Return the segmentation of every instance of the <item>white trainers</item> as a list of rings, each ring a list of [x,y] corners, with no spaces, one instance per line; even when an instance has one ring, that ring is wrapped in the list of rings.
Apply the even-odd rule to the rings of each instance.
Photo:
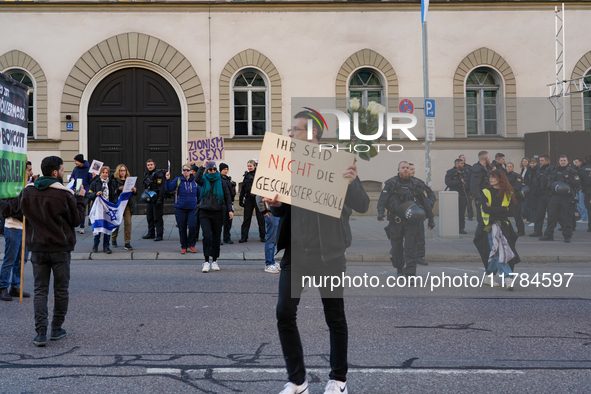
[[[324,394],[348,394],[348,391],[346,382],[343,382],[335,380],[329,380],[325,388],[325,390]]]
[[[213,261],[211,265],[211,269],[214,271],[220,271],[220,269],[218,265],[217,261]]]
[[[79,234],[84,234],[85,232],[86,231],[82,228],[79,229]]]
[[[491,286],[491,280],[489,275],[487,275],[484,280],[483,283],[484,285]],[[493,282],[493,287],[500,287],[500,283],[493,279],[492,284]]]
[[[209,262],[205,262],[203,263],[202,272],[204,273],[208,273],[210,269],[210,264]]]
[[[279,272],[274,264],[270,264],[272,265],[266,265],[264,272],[269,273],[276,274],[280,273]]]
[[[306,379],[302,385],[297,385],[291,382],[289,382],[285,384],[284,389],[278,394],[309,394],[308,387],[308,382]]]
[[[531,223],[527,226],[530,227],[534,227],[535,225],[535,223]]]
[[[280,263],[277,262],[276,261],[274,265],[277,270],[277,271],[281,271]]]
[[[515,280],[510,278],[509,278],[505,280],[507,288],[507,290],[511,291],[514,290],[514,284]]]
[[[579,224],[588,223],[588,221],[586,220],[579,220],[575,223],[581,223]]]

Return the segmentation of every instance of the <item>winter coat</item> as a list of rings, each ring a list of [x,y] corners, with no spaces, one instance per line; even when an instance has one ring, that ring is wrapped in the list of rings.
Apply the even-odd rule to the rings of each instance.
[[[113,197],[112,202],[117,203],[120,195],[122,194],[123,190],[119,190],[120,187],[124,186],[125,180],[120,179],[113,177],[111,180],[111,187],[113,191]],[[136,200],[132,197],[137,195],[137,190],[136,192],[132,192],[132,196],[129,200],[127,205],[130,209],[131,213],[134,214],[136,206]]]
[[[200,192],[200,187],[196,184],[194,175],[190,175],[189,180],[182,176],[166,181],[165,186],[166,191],[170,193],[176,191],[174,207],[176,208],[183,209],[192,210],[197,208],[197,202]]]
[[[75,166],[69,179],[72,180],[73,178],[75,183],[77,179],[82,179],[82,185],[85,190],[89,190],[89,186],[93,179],[93,174],[89,172],[90,166],[88,161],[84,161],[84,163],[81,167]]]

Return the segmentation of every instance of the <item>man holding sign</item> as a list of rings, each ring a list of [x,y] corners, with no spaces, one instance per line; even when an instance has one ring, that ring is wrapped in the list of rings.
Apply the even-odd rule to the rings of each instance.
[[[336,172],[335,177],[345,178],[346,191],[343,196],[344,200],[340,217],[333,216],[279,202],[279,195],[264,200],[271,205],[273,214],[280,217],[277,241],[277,250],[285,249],[281,264],[278,301],[276,310],[279,335],[288,373],[289,380],[281,394],[307,393],[308,388],[302,346],[296,322],[297,310],[303,288],[302,276],[330,275],[339,276],[346,270],[345,250],[351,243],[351,234],[348,221],[352,209],[362,213],[368,211],[369,199],[357,175],[355,164]],[[346,382],[348,331],[344,308],[343,287],[339,286],[333,289],[320,287],[325,317],[330,333],[330,379],[325,389],[326,394],[348,393]],[[290,146],[290,152],[294,152],[293,161],[299,148],[310,153],[318,144],[323,132],[322,126],[310,112],[301,112],[295,115],[289,135],[297,143]],[[307,141],[307,123],[310,118],[313,123],[313,137],[309,145],[298,141]],[[328,164],[320,169],[323,173],[332,171]],[[300,204],[295,197],[291,204]],[[300,184],[300,188],[305,188],[306,184]],[[262,164],[259,160],[259,171]],[[292,177],[299,176],[295,172]],[[260,176],[264,176],[262,170]]]

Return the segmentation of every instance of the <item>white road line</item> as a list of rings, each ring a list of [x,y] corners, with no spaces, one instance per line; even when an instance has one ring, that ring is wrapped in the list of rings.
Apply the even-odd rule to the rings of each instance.
[[[397,369],[377,369],[349,368],[349,373],[372,374],[428,374],[451,375],[489,374],[491,375],[526,374],[522,371],[512,370],[476,369],[461,370],[449,369],[415,369],[411,368]],[[277,373],[286,374],[285,368],[214,368],[212,372],[217,373]],[[164,368],[147,368],[147,373],[152,374],[180,374],[181,370],[172,368],[168,369]],[[323,373],[329,370],[328,368],[325,369],[308,369],[309,372],[319,373]],[[202,370],[188,370],[187,373],[194,372],[205,372]]]
[[[469,272],[479,272],[481,271],[469,270],[465,269],[461,269],[449,267],[442,267],[442,269],[446,269],[453,270]]]

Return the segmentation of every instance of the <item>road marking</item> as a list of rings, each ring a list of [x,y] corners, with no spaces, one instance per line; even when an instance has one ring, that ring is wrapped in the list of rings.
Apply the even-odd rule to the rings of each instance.
[[[454,268],[450,267],[442,267],[442,269],[446,269],[453,270],[469,272],[479,272],[479,271],[463,269]]]
[[[526,374],[522,371],[510,370],[480,369],[459,370],[451,369],[422,369],[408,368],[386,369],[381,368],[379,369],[349,368],[349,373],[372,374],[378,373],[381,374],[429,374],[452,375],[487,374],[493,375],[520,374]],[[285,368],[213,368],[211,372],[216,373],[278,373],[285,374]],[[180,374],[181,370],[172,368],[168,369],[164,368],[148,368],[146,373],[157,374]],[[330,369],[308,369],[309,372],[320,373],[324,373]],[[204,370],[187,370],[186,373],[197,372],[204,372]]]

